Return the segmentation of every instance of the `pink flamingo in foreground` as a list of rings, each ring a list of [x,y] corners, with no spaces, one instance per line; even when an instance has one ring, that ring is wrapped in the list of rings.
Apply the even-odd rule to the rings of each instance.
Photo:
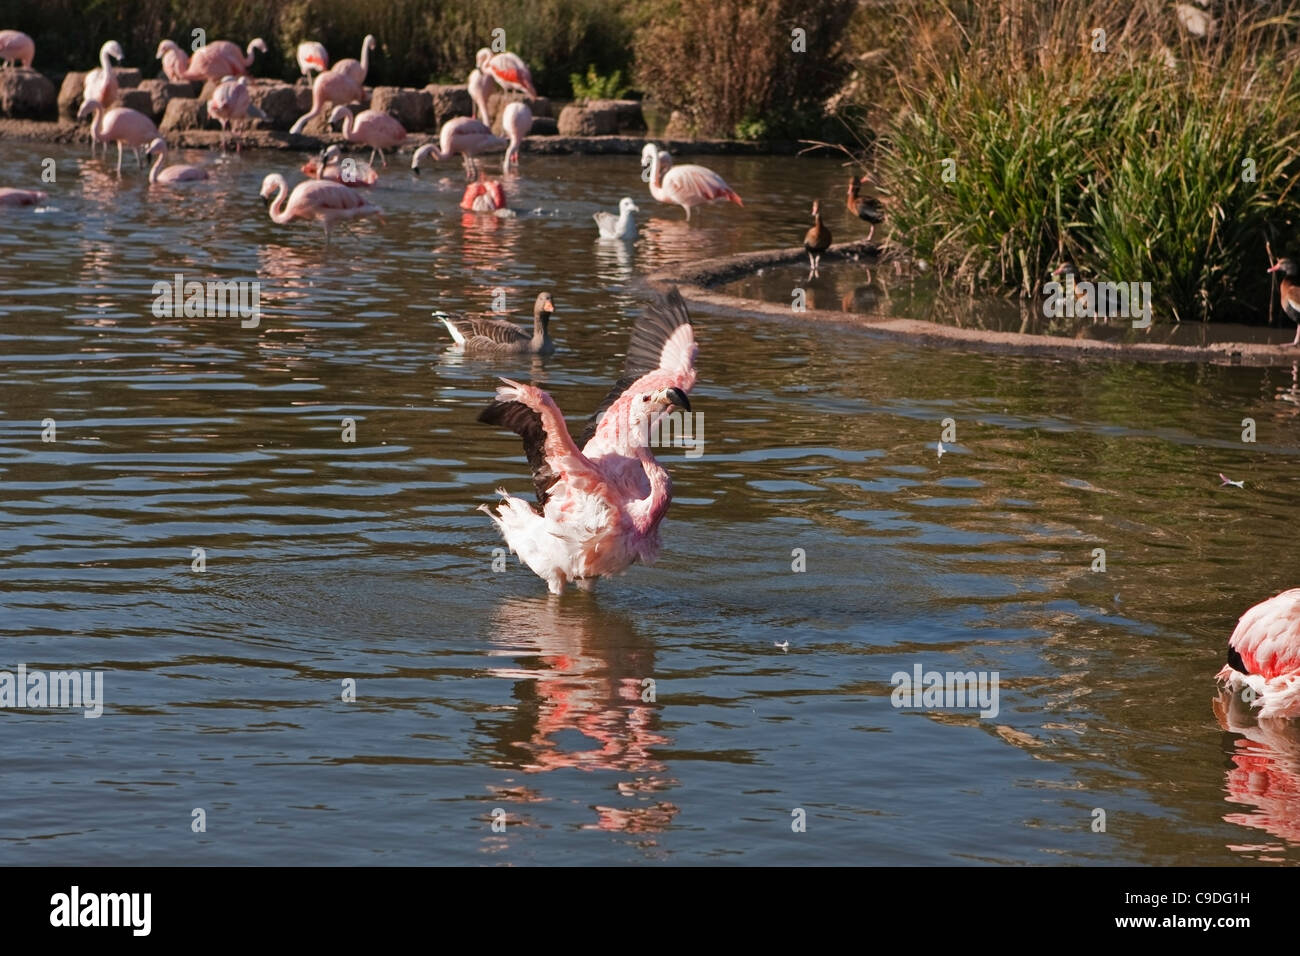
[[[1215,677],[1234,693],[1240,692],[1260,718],[1280,717],[1285,718],[1300,717],[1300,588],[1285,591],[1249,609],[1240,619],[1229,641],[1227,663]]]
[[[383,166],[387,165],[383,149],[395,149],[405,141],[407,132],[400,122],[384,112],[368,109],[354,117],[350,109],[345,106],[336,106],[329,119],[330,125],[342,122],[342,134],[346,140],[370,146],[372,150],[370,158],[372,164],[377,152]]]
[[[45,201],[48,195],[44,192],[37,190],[28,190],[6,187],[0,187],[0,207],[36,206]]]
[[[34,43],[30,36],[18,30],[0,30],[0,68],[5,64],[12,67],[19,63],[25,69],[30,69],[34,56]]]
[[[332,224],[338,220],[345,220],[372,215],[382,215],[382,210],[356,191],[338,183],[321,180],[307,180],[296,185],[290,194],[284,177],[273,172],[264,178],[260,192],[261,197],[268,201],[270,219],[279,224],[286,224],[295,219],[318,219],[323,222],[327,247]]]
[[[538,504],[533,506],[499,488],[503,500],[494,514],[489,505],[480,506],[494,521],[509,546],[558,595],[570,581],[588,590],[596,578],[620,574],[635,562],[652,564],[660,551],[659,526],[671,502],[671,479],[649,450],[650,431],[674,406],[690,412],[687,394],[695,382],[696,345],[689,316],[681,295],[675,288],[652,305],[633,327],[623,374],[575,444],[561,411],[546,391],[503,378],[495,401],[478,416],[480,421],[508,428],[521,436],[532,471]]]
[[[145,154],[156,157],[149,174],[149,183],[154,184],[169,184],[206,180],[208,176],[207,172],[198,166],[183,164],[176,164],[164,167],[168,150],[165,140],[160,137],[150,143]]]
[[[743,207],[741,197],[732,190],[721,176],[706,167],[698,165],[673,166],[671,156],[653,143],[647,143],[642,152],[643,179],[648,182],[651,196],[662,203],[682,205],[686,212],[686,221],[690,220],[692,206],[718,200],[726,200]]]
[[[268,117],[262,110],[252,104],[246,77],[225,76],[214,90],[208,104],[208,114],[219,121],[222,127],[221,146],[225,150],[228,126],[233,128],[234,122],[251,118],[264,120]],[[237,150],[240,142],[236,136]]]
[[[333,72],[342,74],[347,76],[359,85],[363,85],[368,74],[370,52],[376,48],[376,38],[368,33],[363,40],[362,44],[360,61],[348,58],[338,61],[332,68]]]
[[[310,84],[312,79],[311,71],[324,72],[330,68],[330,61],[328,51],[321,43],[313,41],[304,41],[298,45],[296,52],[296,59],[304,79]]]
[[[412,171],[418,175],[421,162],[428,156],[437,161],[448,159],[458,153],[463,156],[467,177],[473,179],[476,175],[476,166],[472,158],[479,153],[497,151],[507,145],[507,140],[493,135],[489,127],[482,122],[469,117],[455,117],[444,124],[439,133],[439,144],[427,144],[416,150],[412,158]]]
[[[96,100],[87,100],[78,112],[78,119],[92,117],[91,136],[103,142],[116,142],[118,149],[117,174],[121,175],[123,144],[131,146],[136,153],[138,162],[143,166],[138,150],[159,137],[158,129],[148,117],[136,110],[124,107],[116,107],[105,111]]]

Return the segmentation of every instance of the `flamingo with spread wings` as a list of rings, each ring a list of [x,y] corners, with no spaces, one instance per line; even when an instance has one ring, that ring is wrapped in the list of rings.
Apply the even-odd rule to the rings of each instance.
[[[546,391],[503,378],[495,401],[479,415],[479,421],[508,428],[521,436],[532,471],[538,504],[534,506],[499,489],[503,500],[494,512],[487,504],[480,506],[494,521],[510,548],[558,595],[570,581],[588,590],[597,578],[618,575],[635,563],[653,564],[660,550],[659,526],[671,503],[671,478],[649,450],[651,429],[675,407],[691,411],[687,394],[694,385],[697,348],[685,302],[675,288],[654,303],[634,325],[622,378],[616,383],[575,444],[560,410]]]

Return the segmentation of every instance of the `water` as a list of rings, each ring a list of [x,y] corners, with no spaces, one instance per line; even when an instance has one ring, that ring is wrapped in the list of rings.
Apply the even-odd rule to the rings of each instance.
[[[1210,704],[1234,619],[1251,604],[1291,585],[1298,435],[1295,370],[1057,362],[914,348],[846,330],[696,312],[705,454],[661,451],[676,483],[660,564],[555,600],[525,567],[490,570],[498,536],[478,506],[499,486],[532,491],[517,438],[474,422],[500,374],[545,383],[577,428],[616,376],[630,321],[646,297],[637,277],[672,262],[799,241],[810,188],[838,195],[839,167],[806,159],[709,157],[747,206],[704,210],[690,228],[645,196],[635,157],[526,157],[510,221],[460,214],[456,167],[419,181],[393,167],[371,195],[388,215],[339,234],[325,253],[319,226],[271,224],[256,193],[263,174],[290,166],[286,155],[247,155],[214,166],[214,181],[177,192],[149,188],[132,168],[120,184],[75,148],[3,144],[0,183],[30,183],[46,154],[60,161],[49,209],[10,216],[0,237],[0,668],[103,670],[107,705],[97,721],[67,711],[1,710],[0,836],[6,861],[34,863],[1211,863],[1300,861],[1300,762],[1286,740],[1222,732]],[[495,287],[524,315],[540,288],[555,294],[557,355],[483,363],[447,357],[431,308],[488,310]],[[155,318],[152,285],[179,272],[190,278],[259,278],[264,316],[255,330],[232,318]],[[894,709],[891,675],[923,669],[998,671],[999,714]],[[631,248],[598,244],[590,214],[629,194],[641,203],[642,238]],[[954,419],[957,439],[936,455],[944,417]],[[191,571],[193,548],[206,549],[206,572]],[[1256,420],[1257,442],[1240,440],[1245,417]],[[1106,572],[1090,572],[1096,547],[1106,550]],[[56,420],[56,442],[40,441],[45,418]],[[1091,832],[1096,807],[1106,810],[1106,833]],[[343,418],[355,420],[356,442],[341,441]],[[1246,488],[1219,488],[1220,471]]]

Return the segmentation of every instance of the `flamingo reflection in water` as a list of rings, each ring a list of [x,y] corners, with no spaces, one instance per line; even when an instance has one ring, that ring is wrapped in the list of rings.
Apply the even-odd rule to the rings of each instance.
[[[1223,816],[1226,822],[1266,832],[1290,845],[1300,845],[1300,723],[1284,718],[1259,718],[1242,696],[1224,687],[1213,702],[1214,712],[1222,729],[1237,736],[1232,742],[1231,763],[1224,782],[1225,801],[1242,809]],[[1238,852],[1260,854],[1259,860],[1285,860],[1284,856],[1271,856],[1283,850],[1281,845],[1242,843],[1228,847]]]

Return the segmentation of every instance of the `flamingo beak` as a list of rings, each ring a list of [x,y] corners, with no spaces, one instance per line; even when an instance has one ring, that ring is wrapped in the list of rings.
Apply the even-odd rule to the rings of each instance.
[[[1267,273],[1273,273],[1279,271],[1281,268],[1281,263],[1280,261],[1267,270]]]
[[[692,410],[688,397],[684,392],[674,387],[670,387],[656,394],[655,399],[667,405],[679,407],[689,412]]]
[[[652,168],[650,164],[644,163],[641,175],[642,182],[650,183]]]

